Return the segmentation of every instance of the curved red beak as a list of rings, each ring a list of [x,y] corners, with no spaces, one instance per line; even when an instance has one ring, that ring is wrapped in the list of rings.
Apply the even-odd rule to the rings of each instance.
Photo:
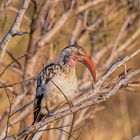
[[[88,56],[84,56],[82,59],[84,64],[87,66],[93,78],[94,82],[96,82],[96,70],[94,65],[90,57]]]

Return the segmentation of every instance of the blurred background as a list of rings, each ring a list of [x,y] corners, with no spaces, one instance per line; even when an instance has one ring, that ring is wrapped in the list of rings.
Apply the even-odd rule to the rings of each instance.
[[[97,69],[97,73],[98,79],[112,63],[130,54],[140,48],[140,0],[63,0],[32,0],[23,18],[20,29],[23,32],[28,32],[22,35],[13,37],[8,45],[4,58],[0,65],[0,85],[15,84],[6,88],[0,88],[0,130],[1,134],[5,130],[8,118],[9,120],[10,129],[8,135],[11,135],[26,127],[31,125],[33,116],[32,115],[32,103],[35,94],[34,77],[39,73],[43,66],[55,60],[59,57],[59,53],[62,49],[70,44],[77,44],[85,48],[89,55],[92,57]],[[140,89],[137,87],[133,87],[119,90],[118,94],[107,101],[95,107],[98,111],[86,121],[86,125],[79,138],[81,140],[127,140],[137,135],[140,135],[140,113],[139,109],[140,99]],[[22,4],[23,0],[0,0],[0,38],[1,40],[13,23],[19,8]],[[91,80],[89,73],[81,64],[78,64],[77,68],[77,75],[79,78],[79,84],[81,89],[87,90],[92,87],[84,84]],[[127,68],[140,68],[140,55],[138,55],[127,63]],[[118,75],[118,73],[124,71],[123,66],[115,73],[111,75],[109,81]],[[23,107],[29,103],[30,108],[26,109],[26,107],[16,113],[16,111]],[[9,99],[12,106],[9,114]],[[140,75],[134,78],[140,79]],[[78,135],[75,131],[74,135]],[[8,117],[10,113],[12,116]]]

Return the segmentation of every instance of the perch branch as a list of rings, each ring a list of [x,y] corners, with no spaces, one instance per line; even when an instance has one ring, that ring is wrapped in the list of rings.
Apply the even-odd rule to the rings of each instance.
[[[66,116],[70,115],[72,112],[76,112],[92,105],[98,104],[105,101],[111,97],[111,96],[116,94],[119,89],[120,88],[124,85],[134,76],[140,73],[140,69],[139,69],[137,70],[136,70],[130,73],[124,77],[125,78],[119,80],[112,88],[108,90],[109,91],[105,93],[100,96],[89,98],[88,99],[77,104],[70,108],[60,111],[49,117],[44,120],[41,121],[35,124],[30,127],[26,128],[27,129],[22,130],[13,136],[9,137],[10,138],[14,138],[12,139],[19,138],[19,139],[24,136],[25,136],[31,132],[33,132],[41,128],[47,124]],[[94,90],[93,91],[94,93]]]

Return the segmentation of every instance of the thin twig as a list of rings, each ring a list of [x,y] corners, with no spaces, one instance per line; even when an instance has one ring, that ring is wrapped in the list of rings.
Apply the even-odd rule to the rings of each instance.
[[[36,76],[23,80],[10,84],[5,85],[7,84],[0,85],[0,88],[3,88],[12,87],[16,85],[25,83],[26,82],[31,80],[35,80],[36,78]]]
[[[92,114],[94,110],[92,109],[91,113],[90,113],[88,118],[86,119],[81,131],[77,137],[76,140],[80,139],[80,137],[85,128],[88,121]]]
[[[6,127],[7,125],[5,133],[5,138],[3,139],[6,139],[8,132],[9,122],[11,110],[12,106],[13,98],[15,96],[12,96],[12,100],[11,102],[8,94],[6,88],[4,89],[9,103],[9,108],[7,122],[7,123]]]
[[[73,116],[71,125],[68,137],[68,140],[70,140],[72,135],[74,124],[76,116],[76,113],[73,113]]]

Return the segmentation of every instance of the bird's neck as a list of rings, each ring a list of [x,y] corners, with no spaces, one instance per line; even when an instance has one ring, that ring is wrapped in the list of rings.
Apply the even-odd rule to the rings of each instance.
[[[69,65],[69,63],[66,63],[61,59],[60,58],[58,62],[59,64],[62,68],[62,70],[68,74],[74,74],[75,76],[75,65]]]

